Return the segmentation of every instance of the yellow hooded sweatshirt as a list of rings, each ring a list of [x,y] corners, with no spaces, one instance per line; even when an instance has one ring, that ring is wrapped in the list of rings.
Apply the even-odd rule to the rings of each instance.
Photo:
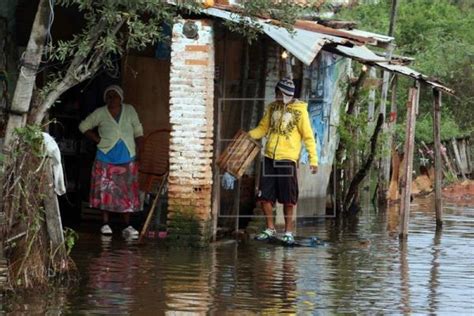
[[[318,160],[314,135],[311,126],[307,109],[307,103],[295,99],[292,103],[285,105],[280,101],[275,101],[268,106],[266,111],[258,126],[249,132],[250,137],[257,140],[267,135],[267,139],[264,156],[276,160],[290,160],[296,162],[299,160],[302,141],[304,143],[309,155],[310,166],[318,166]]]

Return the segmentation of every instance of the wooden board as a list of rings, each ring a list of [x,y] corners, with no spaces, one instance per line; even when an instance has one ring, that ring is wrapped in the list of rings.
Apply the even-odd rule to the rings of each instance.
[[[169,81],[170,62],[147,57],[128,56],[123,59],[122,71],[123,73],[123,86],[125,97],[125,102],[134,106],[138,114],[144,128],[145,135],[157,129],[170,129],[169,114]]]
[[[235,177],[240,178],[261,150],[259,143],[249,137],[247,133],[242,130],[239,130],[223,153],[218,157],[217,162],[218,166]]]

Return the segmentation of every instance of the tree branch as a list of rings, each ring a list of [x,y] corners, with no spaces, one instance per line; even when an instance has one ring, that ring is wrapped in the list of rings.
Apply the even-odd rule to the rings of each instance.
[[[348,92],[348,103],[347,114],[353,114],[356,102],[358,98],[360,92],[360,88],[361,88],[365,80],[367,75],[367,71],[363,70],[362,70],[357,80],[353,85],[353,87],[351,86],[349,87]]]
[[[352,180],[345,198],[344,201],[344,210],[347,211],[352,205],[355,197],[357,193],[359,184],[362,182],[371,166],[374,159],[377,142],[378,136],[380,132],[383,122],[383,114],[380,113],[378,117],[375,129],[370,141],[371,145],[370,152],[365,163],[362,168],[358,171]]]
[[[49,93],[41,104],[31,115],[30,121],[40,125],[46,113],[54,103],[64,92],[94,75],[101,67],[106,50],[102,49],[103,50],[97,50],[93,53],[88,55],[90,56],[88,60],[82,56],[76,55],[73,61],[67,71],[64,77],[53,90]],[[99,32],[97,27],[90,31],[98,34],[92,37],[91,46],[91,52],[105,27],[105,22],[101,27],[103,29]],[[113,29],[111,34],[114,35],[118,32],[124,23],[126,19],[120,19]]]

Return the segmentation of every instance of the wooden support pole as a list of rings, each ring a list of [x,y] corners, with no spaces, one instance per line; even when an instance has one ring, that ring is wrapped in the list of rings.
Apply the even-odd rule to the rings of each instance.
[[[391,9],[390,20],[389,27],[388,36],[393,36],[393,35],[395,31],[396,19],[398,8],[398,0],[392,0]]]
[[[433,109],[433,126],[434,148],[434,155],[435,177],[434,185],[435,189],[435,202],[436,222],[437,228],[442,227],[442,219],[443,215],[442,206],[442,198],[441,194],[442,176],[441,139],[440,131],[441,117],[440,113],[441,103],[441,92],[435,88],[433,91],[434,98]]]
[[[390,178],[391,143],[385,141],[382,145],[382,156],[380,160],[380,166],[378,180],[378,185],[379,193],[378,191],[379,202],[382,202],[382,206],[386,204],[386,199]],[[379,113],[383,114],[384,117],[383,134],[386,135],[388,134],[388,121],[386,115],[386,106],[388,95],[391,74],[387,71],[383,71],[383,77],[382,88],[380,102],[380,108]],[[386,54],[387,59],[391,59],[394,48],[392,43],[387,50]]]
[[[52,165],[49,161],[46,166],[46,173],[48,185],[46,191],[46,195],[43,201],[44,205],[46,226],[49,237],[50,242],[54,253],[58,255],[60,259],[66,259],[66,250],[64,241],[64,237],[59,205],[56,193],[54,189],[54,181],[53,176]]]
[[[452,138],[451,140],[452,148],[453,146],[453,151],[455,156],[455,160],[458,167],[459,173],[461,173],[462,178],[464,181],[468,179],[467,178],[464,171],[463,165],[459,151],[459,148],[458,148],[456,139]]]
[[[414,147],[415,130],[416,120],[416,113],[419,90],[419,82],[416,82],[416,87],[410,88],[407,106],[406,131],[404,151],[403,172],[401,201],[400,206],[400,218],[399,235],[400,239],[406,239],[408,234],[408,228],[410,209],[411,190]]]

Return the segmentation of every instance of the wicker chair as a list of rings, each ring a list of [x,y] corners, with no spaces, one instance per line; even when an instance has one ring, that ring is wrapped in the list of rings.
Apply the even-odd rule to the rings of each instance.
[[[159,129],[148,134],[145,138],[142,151],[140,157],[140,164],[139,168],[140,178],[140,186],[142,191],[147,192],[156,192],[157,187],[159,187],[169,169],[169,153],[170,129]]]

